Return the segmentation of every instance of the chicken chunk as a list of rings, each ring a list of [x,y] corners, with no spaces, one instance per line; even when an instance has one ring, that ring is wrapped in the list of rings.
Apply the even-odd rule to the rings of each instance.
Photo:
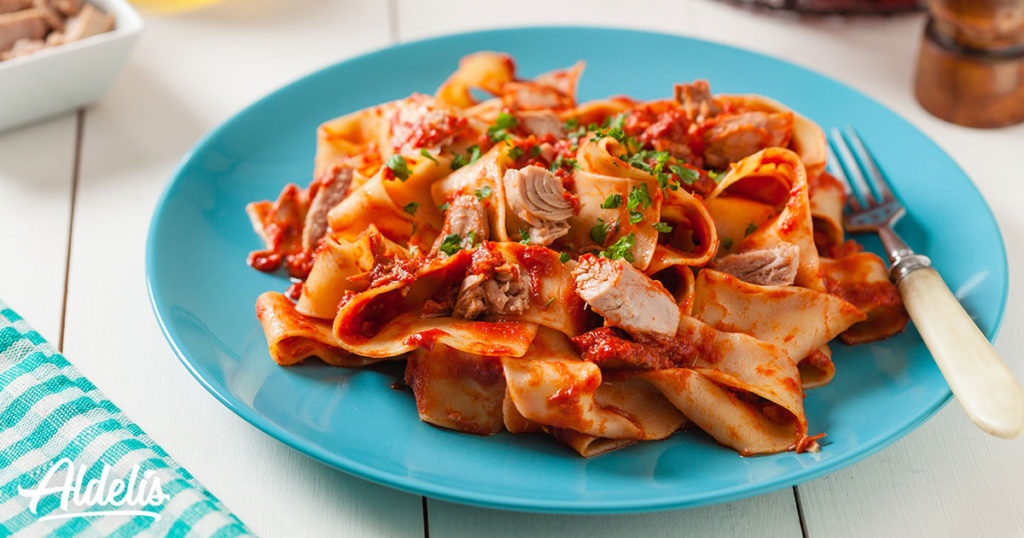
[[[33,0],[0,0],[0,14],[10,13],[19,11],[33,7]]]
[[[784,244],[776,248],[753,250],[725,256],[717,260],[713,265],[716,270],[730,274],[746,282],[758,285],[771,286],[792,285],[796,279],[799,257],[799,252],[796,246],[789,244]]]
[[[573,208],[561,180],[547,170],[537,166],[531,165],[518,170],[508,169],[503,178],[507,204],[512,213],[528,225],[528,233],[531,244],[546,245],[567,234],[569,229],[568,219],[573,215]]]
[[[45,12],[41,10],[33,8],[10,13],[0,14],[0,52],[9,50],[20,40],[39,40],[44,38],[49,27],[46,21]]]
[[[700,122],[721,112],[721,110],[713,101],[707,80],[698,80],[688,84],[675,84],[675,100],[682,105],[686,117],[692,122]]]
[[[488,238],[488,217],[483,204],[472,195],[461,195],[450,201],[450,206],[446,213],[444,225],[431,250],[430,257],[447,257],[446,253],[442,251],[441,247],[449,236],[456,235],[460,238],[459,244],[460,248],[469,249]]]
[[[353,169],[346,167],[334,166],[319,177],[316,186],[316,190],[305,218],[305,223],[303,229],[302,243],[305,250],[314,250],[322,237],[326,234],[328,227],[327,213],[346,197],[353,175]]]
[[[90,4],[86,4],[76,16],[69,18],[66,22],[66,27],[64,33],[64,42],[67,43],[75,41],[112,30],[115,24],[115,17],[111,14],[105,14],[95,8]]]
[[[452,313],[456,317],[472,320],[482,316],[518,315],[524,313],[529,304],[529,286],[516,266],[506,263],[496,268],[492,274],[471,274],[463,282]]]
[[[680,311],[672,296],[658,283],[650,279],[623,259],[613,260],[588,254],[581,257],[573,273],[576,293],[597,313],[604,317],[606,326],[620,327],[632,335],[654,335],[671,336],[675,334],[680,318]]]
[[[522,111],[517,114],[518,119],[518,123],[527,133],[539,137],[543,137],[550,134],[557,138],[563,138],[566,136],[558,116],[549,111]]]
[[[720,169],[768,147],[785,147],[789,142],[792,131],[793,121],[793,113],[771,113],[757,111],[719,117],[713,118],[713,124],[704,130],[703,134],[705,163],[707,167]]]

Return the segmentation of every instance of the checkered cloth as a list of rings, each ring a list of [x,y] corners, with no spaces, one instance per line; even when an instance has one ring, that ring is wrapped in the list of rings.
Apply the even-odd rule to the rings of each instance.
[[[0,301],[0,536],[16,535],[33,536],[202,536],[225,537],[252,535],[250,530],[87,380],[18,315]],[[75,490],[62,505],[63,491],[38,496],[34,504],[32,492],[42,487]],[[102,486],[101,497],[124,502],[120,505],[97,503],[92,491]],[[104,515],[97,512],[116,512]]]

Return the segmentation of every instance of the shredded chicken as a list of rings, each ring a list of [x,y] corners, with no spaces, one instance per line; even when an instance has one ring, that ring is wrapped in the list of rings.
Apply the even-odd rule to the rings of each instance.
[[[44,10],[33,8],[10,13],[0,14],[0,53],[12,48],[20,40],[38,40],[44,38],[49,27],[46,21]]]
[[[687,118],[692,122],[700,122],[721,112],[720,108],[714,103],[707,80],[697,80],[692,83],[675,85],[675,100],[682,105]]]
[[[596,312],[604,317],[606,326],[623,328],[633,336],[655,334],[670,336],[675,335],[680,319],[680,311],[672,296],[658,283],[652,280],[623,259],[613,260],[587,254],[580,258],[573,274],[577,294]]]
[[[460,195],[452,200],[446,214],[443,228],[432,247],[430,257],[447,257],[447,253],[440,249],[448,237],[454,234],[460,238],[459,247],[465,249],[470,249],[488,238],[488,217],[484,205],[472,195]]]
[[[709,167],[719,169],[768,147],[783,147],[787,145],[791,136],[793,121],[793,113],[771,113],[757,111],[731,115],[718,116],[712,119],[715,123],[703,132],[705,164]]]
[[[556,138],[565,138],[565,133],[562,124],[557,115],[549,111],[522,111],[517,114],[518,123],[526,133],[541,137],[551,134]]]
[[[46,48],[71,42],[112,30],[115,24],[114,14],[106,14],[89,4],[85,4],[80,0],[0,0],[0,61],[26,55]]]
[[[569,229],[568,219],[573,215],[573,208],[568,198],[568,193],[559,179],[546,169],[531,165],[519,170],[511,169],[507,170],[503,178],[507,203],[512,213],[528,224],[529,243],[539,245],[547,245],[568,233]]]
[[[497,253],[482,247],[474,253],[473,271],[462,283],[454,307],[453,316],[470,320],[485,316],[490,317],[522,314],[529,306],[529,284],[519,267],[507,262]]]
[[[717,260],[713,265],[716,270],[730,274],[742,280],[753,284],[771,286],[792,285],[796,277],[799,259],[799,251],[796,246],[789,244],[784,244],[776,248],[753,250],[725,256]]]
[[[307,250],[314,250],[328,229],[328,223],[327,216],[328,212],[346,197],[353,175],[353,169],[335,165],[324,173],[314,184],[315,192],[306,215],[303,229],[302,242],[303,248]]]

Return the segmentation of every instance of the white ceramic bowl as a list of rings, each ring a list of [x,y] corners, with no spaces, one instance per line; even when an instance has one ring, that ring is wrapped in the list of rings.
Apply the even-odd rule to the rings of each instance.
[[[116,19],[115,28],[111,31],[9,60],[0,62],[0,131],[32,121],[56,115],[96,101],[108,89],[131,52],[143,27],[142,19],[125,0],[86,0],[107,13],[114,13]]]

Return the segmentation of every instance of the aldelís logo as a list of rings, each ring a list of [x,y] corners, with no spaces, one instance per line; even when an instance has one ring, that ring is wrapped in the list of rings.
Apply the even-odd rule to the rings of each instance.
[[[53,465],[33,490],[19,486],[19,494],[30,499],[29,510],[36,515],[40,499],[52,495],[60,495],[60,511],[40,517],[40,521],[81,517],[98,517],[107,515],[130,516],[144,516],[159,520],[160,514],[144,508],[160,506],[171,497],[162,491],[160,478],[151,469],[141,473],[138,465],[134,465],[126,479],[110,479],[110,465],[104,465],[99,477],[83,482],[88,466],[77,468],[69,458],[62,458]],[[55,485],[49,484],[65,466],[67,470],[62,483]],[[96,506],[111,507],[106,510],[85,510]]]

